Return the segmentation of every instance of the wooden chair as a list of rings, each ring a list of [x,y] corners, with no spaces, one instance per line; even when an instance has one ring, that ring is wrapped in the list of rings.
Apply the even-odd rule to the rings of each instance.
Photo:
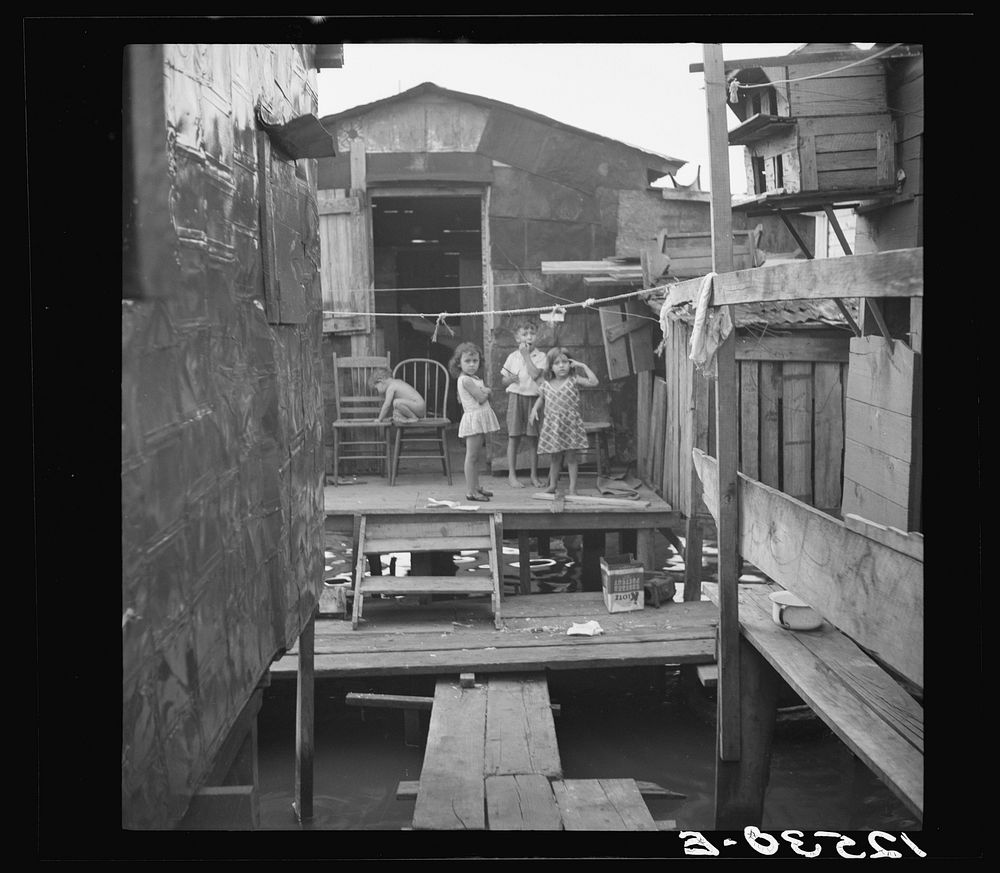
[[[433,452],[429,454],[409,452],[404,455],[409,458],[436,458],[441,460],[448,483],[452,484],[447,436],[447,428],[451,423],[446,414],[446,408],[450,379],[447,368],[439,362],[422,358],[411,358],[399,362],[394,368],[393,375],[414,387],[425,400],[427,408],[425,418],[408,422],[393,421],[395,437],[390,479],[390,485],[395,484],[404,443],[421,444],[416,447],[418,451]]]
[[[368,385],[373,371],[378,368],[390,369],[390,356],[345,357],[334,354],[332,358],[332,369],[336,418],[331,423],[333,438],[333,473],[335,485],[339,479],[341,462],[347,460],[378,460],[383,462],[386,477],[390,476],[391,447],[389,437],[390,420],[378,422],[377,418],[385,398]],[[348,453],[341,453],[345,447],[351,447]]]

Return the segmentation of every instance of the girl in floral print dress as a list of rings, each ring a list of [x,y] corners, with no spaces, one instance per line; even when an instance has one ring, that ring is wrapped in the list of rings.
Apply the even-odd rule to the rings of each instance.
[[[569,494],[576,494],[579,452],[589,448],[581,412],[579,386],[592,387],[598,385],[598,379],[587,365],[573,359],[566,347],[554,347],[547,352],[544,378],[539,385],[540,394],[530,413],[530,422],[535,421],[543,407],[545,413],[538,441],[538,454],[550,453],[549,484],[544,493],[555,493],[564,457],[569,474]]]

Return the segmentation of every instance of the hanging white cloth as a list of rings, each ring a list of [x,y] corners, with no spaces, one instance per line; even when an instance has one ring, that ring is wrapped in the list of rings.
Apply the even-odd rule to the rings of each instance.
[[[702,372],[711,378],[715,378],[717,374],[716,363],[716,353],[718,348],[734,328],[728,307],[710,307],[713,291],[715,272],[711,272],[704,277],[699,291],[690,345],[689,357]]]

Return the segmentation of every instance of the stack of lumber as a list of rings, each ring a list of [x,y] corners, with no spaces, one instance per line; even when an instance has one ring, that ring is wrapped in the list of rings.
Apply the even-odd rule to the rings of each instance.
[[[596,285],[641,284],[644,280],[642,266],[638,257],[610,257],[602,260],[592,261],[541,261],[541,271],[543,275],[583,275],[585,285]]]

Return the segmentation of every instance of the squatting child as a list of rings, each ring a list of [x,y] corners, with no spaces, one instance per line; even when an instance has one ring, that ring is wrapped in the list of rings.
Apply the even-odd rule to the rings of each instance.
[[[598,385],[598,379],[587,365],[572,358],[565,347],[553,347],[546,355],[545,377],[540,384],[540,394],[530,412],[530,418],[535,421],[544,406],[544,416],[538,442],[538,453],[550,453],[549,483],[545,493],[555,493],[564,456],[569,474],[569,494],[576,494],[579,453],[589,447],[581,413],[580,386],[592,387]]]
[[[480,458],[485,446],[486,434],[500,430],[499,422],[489,403],[491,390],[478,375],[482,362],[482,355],[478,347],[469,341],[459,345],[449,363],[449,370],[456,379],[457,393],[463,409],[463,415],[459,425],[458,436],[466,441],[466,453],[464,471],[468,501],[486,502],[493,494],[479,485],[479,470]]]
[[[369,382],[370,386],[380,394],[385,394],[385,400],[377,418],[382,421],[390,416],[397,421],[410,421],[422,418],[426,415],[426,402],[417,390],[403,380],[393,378],[391,372],[385,368],[376,368],[372,372]]]
[[[516,464],[518,444],[527,441],[530,447],[530,480],[533,486],[541,487],[542,483],[538,476],[537,446],[540,421],[530,419],[531,409],[539,394],[538,383],[545,364],[545,354],[534,347],[539,329],[532,319],[522,319],[514,323],[514,337],[519,347],[508,356],[502,368],[502,380],[508,394],[507,421],[508,440],[507,451],[509,487],[521,488],[525,486],[517,479]]]

